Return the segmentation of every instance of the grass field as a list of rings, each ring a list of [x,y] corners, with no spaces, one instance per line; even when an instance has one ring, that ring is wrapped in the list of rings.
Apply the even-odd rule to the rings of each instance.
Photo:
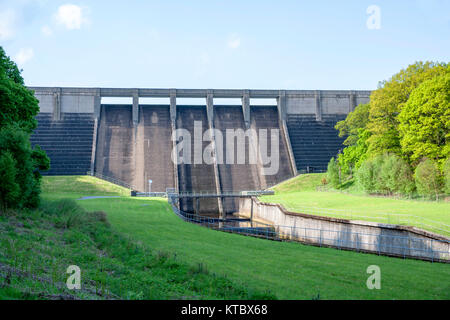
[[[163,252],[175,257],[179,263],[190,265],[200,265],[211,272],[230,280],[236,286],[246,288],[250,292],[267,292],[281,299],[311,299],[319,297],[323,299],[450,299],[450,265],[444,264],[394,258],[308,246],[296,243],[284,243],[219,232],[184,222],[171,212],[166,200],[122,197],[110,199],[94,199],[78,201],[87,211],[104,210],[114,231],[129,237],[138,243],[147,246],[154,252]],[[96,194],[123,195],[126,190],[106,190],[103,182],[96,187],[97,183],[85,180],[97,179],[84,177],[46,178],[43,197],[47,199],[75,198]],[[369,265],[377,265],[381,267],[382,281],[382,290],[369,290],[366,286],[367,275],[366,270]],[[95,189],[82,194],[83,184]],[[72,191],[72,185],[77,185],[77,192]],[[54,181],[58,181],[59,186],[55,187]]]
[[[411,225],[448,236],[450,236],[450,203],[442,201],[413,200],[371,196],[353,190],[349,193],[334,191],[316,191],[316,187],[320,185],[323,174],[304,174],[296,177],[274,187],[276,195],[261,197],[261,201],[279,203],[292,212],[299,212],[358,220],[363,220],[395,224]]]

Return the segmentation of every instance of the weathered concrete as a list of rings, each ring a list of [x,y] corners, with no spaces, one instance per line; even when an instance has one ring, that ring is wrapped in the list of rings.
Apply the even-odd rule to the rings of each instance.
[[[370,91],[293,90],[176,89],[32,87],[40,103],[41,113],[37,118],[46,119],[51,116],[52,120],[40,122],[33,139],[35,143],[39,142],[50,155],[53,174],[80,174],[81,170],[99,173],[138,187],[141,191],[145,191],[148,185],[147,180],[152,178],[154,190],[164,191],[168,187],[174,187],[178,190],[195,191],[223,191],[266,188],[294,175],[297,171],[312,167],[320,171],[342,146],[342,139],[337,138],[337,133],[329,119],[341,119],[358,104],[368,101]],[[178,128],[191,130],[195,119],[203,121],[206,128],[233,128],[247,130],[272,129],[279,130],[279,172],[266,176],[262,174],[261,146],[256,140],[244,142],[246,152],[252,151],[258,154],[258,164],[204,165],[189,165],[171,164],[170,152],[174,145],[169,136]],[[68,150],[73,159],[84,159],[76,170],[67,165],[71,160],[61,156],[69,147],[54,142],[55,122],[64,131],[64,119],[72,117],[67,126],[74,120],[75,114],[88,123],[70,124],[79,128],[67,134],[81,146]],[[147,106],[139,105],[139,97],[170,97],[170,106]],[[101,105],[101,97],[132,97],[133,104],[124,106]],[[205,98],[205,106],[177,106],[176,97]],[[223,106],[216,108],[212,98],[241,98],[242,106]],[[251,106],[251,98],[277,99],[277,106]],[[236,202],[226,200],[225,212],[235,211],[238,206]],[[201,203],[204,212],[219,207]],[[210,142],[203,142],[203,148]],[[272,142],[268,142],[269,151]],[[85,159],[89,164],[86,168]]]
[[[250,217],[250,212],[253,204],[253,218],[273,225],[282,238],[323,246],[401,257],[407,257],[438,261],[450,261],[450,239],[443,236],[412,227],[385,224],[363,221],[358,221],[318,216],[307,214],[289,212],[281,205],[261,202],[256,199],[241,199],[239,211],[241,216]]]

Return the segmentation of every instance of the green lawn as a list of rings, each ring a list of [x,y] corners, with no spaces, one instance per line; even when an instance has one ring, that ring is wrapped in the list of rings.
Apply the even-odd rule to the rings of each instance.
[[[319,296],[323,299],[450,299],[450,266],[445,264],[394,258],[358,253],[327,248],[320,248],[294,243],[276,242],[220,232],[184,222],[173,214],[165,199],[123,198],[81,200],[77,202],[88,210],[101,210],[105,211],[113,229],[157,251],[167,252],[181,261],[191,265],[202,263],[209,271],[225,276],[234,282],[257,292],[264,292],[268,290],[281,299],[311,299]],[[367,275],[366,270],[369,265],[378,265],[381,269],[381,290],[369,290],[366,286]],[[68,188],[68,193],[59,188],[52,188],[47,183],[43,194],[48,200],[65,197],[78,198],[81,194],[74,193]],[[65,178],[68,186],[73,181],[80,183],[79,177]],[[86,182],[89,186],[93,184]]]
[[[274,187],[276,195],[260,197],[262,201],[282,204],[286,208],[291,211],[351,219],[372,221],[384,223],[411,225],[448,236],[450,236],[450,203],[441,201],[410,200],[371,196],[354,191],[347,193],[335,191],[316,191],[316,187],[320,185],[323,174],[304,174],[296,177]]]

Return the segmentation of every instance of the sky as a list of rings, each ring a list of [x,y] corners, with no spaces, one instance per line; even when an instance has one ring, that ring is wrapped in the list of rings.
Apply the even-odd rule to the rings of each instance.
[[[194,1],[136,1],[102,1],[0,0],[0,44],[22,69],[26,84],[30,86],[56,86],[152,88],[294,89],[303,90],[375,90],[378,82],[386,79],[415,61],[424,60],[450,62],[450,0],[344,1],[266,1],[262,0]]]

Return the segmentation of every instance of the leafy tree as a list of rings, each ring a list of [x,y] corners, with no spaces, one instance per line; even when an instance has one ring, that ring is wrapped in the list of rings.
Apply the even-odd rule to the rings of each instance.
[[[423,82],[420,86],[413,90],[409,99],[402,109],[399,115],[399,125],[401,149],[404,154],[414,163],[425,157],[436,160],[441,165],[450,154],[450,64],[444,74]]]
[[[33,92],[24,86],[24,82],[16,65],[5,53],[2,47],[0,47],[0,127],[13,123],[30,134],[37,124],[35,118],[34,118],[39,111],[38,101],[34,96]]]
[[[7,207],[35,207],[39,204],[40,184],[41,176],[39,170],[49,170],[49,160],[44,151],[37,145],[33,151],[30,142],[30,134],[36,126],[35,116],[39,111],[38,101],[30,90],[25,87],[23,79],[15,63],[7,56],[0,46],[0,155],[2,171],[0,173],[2,191],[0,199],[3,210]]]
[[[335,188],[338,188],[340,185],[340,179],[339,166],[337,162],[334,157],[329,161],[327,169],[327,179],[331,185]]]
[[[10,152],[2,152],[0,155],[0,212],[4,212],[7,208],[15,205],[19,198],[20,194],[20,189],[18,184],[16,181],[16,177],[17,171],[15,165],[15,160]]]
[[[361,130],[366,128],[368,122],[369,116],[369,104],[359,104],[355,109],[347,115],[346,119],[338,122],[335,127],[339,132],[339,136],[342,137],[348,136],[344,142],[345,145],[351,145],[355,144],[358,140]]]
[[[425,196],[431,196],[435,195],[437,199],[442,187],[441,175],[436,162],[430,159],[425,159],[416,167],[414,176],[417,189],[418,193]]]
[[[357,170],[367,157],[367,148],[368,150],[367,140],[370,134],[367,130],[360,128],[358,131],[358,135],[357,139],[355,143],[343,149],[343,152],[338,155],[338,161],[344,173],[352,175],[355,170]]]
[[[392,154],[389,154],[384,156],[383,162],[381,166],[380,175],[381,173],[381,180],[383,185],[383,189],[387,190],[391,193],[408,194],[412,193],[415,187],[412,170],[406,161],[396,155]]]
[[[372,193],[376,191],[376,186],[375,182],[377,173],[377,169],[375,165],[375,162],[370,159],[365,161],[364,161],[356,172],[356,180],[358,184],[364,191],[368,193]]]
[[[372,93],[370,99],[369,120],[367,127],[371,134],[368,140],[369,147],[368,152],[373,155],[380,154],[387,152],[401,154],[400,139],[398,129],[399,122],[398,115],[409,98],[411,92],[423,82],[444,73],[447,69],[447,64],[443,63],[423,62],[417,62],[400,71],[387,81],[380,82],[378,89]]]

